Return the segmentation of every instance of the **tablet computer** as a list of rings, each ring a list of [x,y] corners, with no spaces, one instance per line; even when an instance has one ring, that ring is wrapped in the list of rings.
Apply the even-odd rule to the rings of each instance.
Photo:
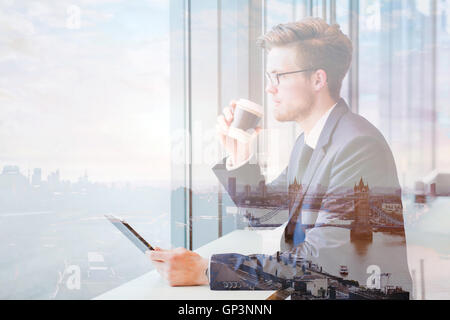
[[[144,239],[125,221],[112,215],[105,215],[106,218],[122,233],[132,242],[136,245],[136,247],[144,253],[149,250],[154,250],[154,248]]]

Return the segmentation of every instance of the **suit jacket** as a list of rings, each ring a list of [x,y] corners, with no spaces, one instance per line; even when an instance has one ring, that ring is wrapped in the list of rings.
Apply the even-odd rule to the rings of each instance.
[[[235,170],[227,171],[224,162],[218,164],[212,169],[238,207],[243,199],[235,190],[249,185],[253,191],[265,184],[267,195],[281,194],[281,199],[287,200],[279,205],[289,208],[289,219],[281,241],[281,250],[271,255],[256,254],[249,256],[232,253],[211,256],[210,269],[210,287],[214,290],[243,289],[277,289],[291,285],[295,279],[304,278],[311,266],[325,273],[339,277],[341,264],[349,268],[348,280],[354,280],[364,285],[379,285],[380,274],[390,275],[391,285],[397,285],[408,291],[412,288],[407,262],[400,187],[393,155],[382,134],[364,118],[350,111],[345,101],[341,99],[329,116],[307,166],[298,165],[305,146],[303,134],[299,136],[292,151],[288,167],[271,183],[266,185],[258,164],[247,164]],[[230,188],[229,183],[236,186]]]

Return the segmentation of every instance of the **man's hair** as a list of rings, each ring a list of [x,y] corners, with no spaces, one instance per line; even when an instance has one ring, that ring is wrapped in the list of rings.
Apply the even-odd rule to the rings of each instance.
[[[274,27],[267,33],[258,39],[257,45],[269,51],[275,47],[285,47],[294,48],[297,53],[298,60],[302,62],[301,68],[323,69],[327,75],[329,92],[332,98],[339,99],[343,80],[350,66],[352,58],[352,44],[349,38],[343,34],[338,24],[329,25],[323,19],[317,18],[307,18],[297,22],[281,24]]]

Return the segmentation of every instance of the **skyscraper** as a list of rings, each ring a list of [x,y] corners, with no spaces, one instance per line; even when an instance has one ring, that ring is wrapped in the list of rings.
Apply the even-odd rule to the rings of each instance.
[[[33,170],[32,181],[32,185],[35,186],[40,186],[42,181],[42,173],[41,168],[36,168]]]
[[[267,189],[266,185],[265,180],[263,180],[259,182],[259,189],[258,191],[260,192],[260,196],[264,198],[265,198],[267,193]]]

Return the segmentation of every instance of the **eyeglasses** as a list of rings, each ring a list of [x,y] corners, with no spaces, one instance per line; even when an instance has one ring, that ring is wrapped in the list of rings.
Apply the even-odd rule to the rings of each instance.
[[[280,82],[280,76],[291,74],[300,73],[314,70],[316,69],[310,68],[308,69],[300,70],[296,71],[281,73],[271,73],[267,72],[265,73],[266,77],[270,82],[272,85],[273,86],[278,86]]]

